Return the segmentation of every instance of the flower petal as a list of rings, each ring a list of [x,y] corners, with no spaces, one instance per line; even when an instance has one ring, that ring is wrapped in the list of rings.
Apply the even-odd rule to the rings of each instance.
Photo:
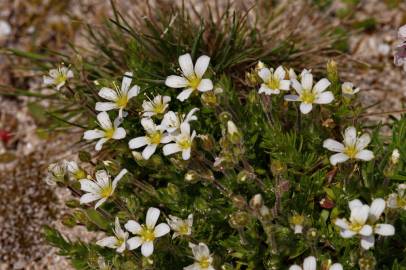
[[[128,172],[128,170],[126,169],[122,169],[119,173],[114,179],[112,183],[113,190],[115,189],[118,183]]]
[[[331,84],[326,78],[323,78],[314,85],[313,90],[318,93],[320,93],[326,90]]]
[[[305,258],[303,265],[303,270],[316,270],[316,258],[312,256],[308,256],[310,257]]]
[[[110,101],[116,101],[118,98],[118,96],[115,90],[111,89],[112,88],[103,87],[98,93],[99,96]]]
[[[265,93],[263,94],[270,95],[271,93],[271,89],[265,84],[261,84],[260,89],[259,87],[258,93],[260,94]]]
[[[95,204],[94,209],[96,209],[102,205],[107,199],[108,198],[103,198],[101,199]]]
[[[358,150],[362,150],[370,143],[371,139],[370,135],[366,133],[363,134],[358,138],[356,143],[356,147]]]
[[[299,101],[299,96],[295,95],[285,95],[284,98],[286,101]]]
[[[202,55],[197,59],[195,64],[194,71],[196,75],[198,78],[202,78],[207,69],[209,65],[210,59],[211,58],[205,55]]]
[[[340,233],[341,237],[346,238],[350,238],[354,236],[355,234],[356,236],[356,232],[354,232],[350,230],[342,230]]]
[[[303,88],[301,84],[296,79],[292,79],[294,80],[291,80],[291,84],[292,86],[299,95],[302,93]]]
[[[329,269],[330,270],[343,270],[343,266],[339,263],[334,263],[336,264],[331,265]]]
[[[124,226],[126,230],[132,233],[132,234],[136,234],[139,235],[141,233],[142,229],[141,225],[137,222],[133,220],[129,220]]]
[[[364,224],[365,224],[368,218],[369,212],[369,206],[367,205],[363,205],[359,207],[355,207],[351,210],[351,214],[350,219],[351,223]]]
[[[104,143],[108,141],[108,139],[106,138],[100,138],[102,139],[98,139],[100,140],[96,143],[95,148],[96,151],[100,151],[101,150]]]
[[[267,68],[263,68],[258,71],[258,76],[265,82],[267,82],[269,79],[271,75],[271,73],[269,69]]]
[[[170,227],[165,223],[160,223],[162,224],[158,224],[155,228],[154,233],[155,237],[160,237],[170,232]]]
[[[183,88],[188,86],[188,80],[185,78],[180,76],[172,75],[170,76],[168,76],[165,81],[165,85],[169,87],[176,88]]]
[[[282,66],[278,66],[275,71],[274,74],[275,75],[281,80],[283,80],[285,77],[286,73],[283,67]]]
[[[341,143],[335,140],[331,139],[326,139],[323,143],[323,147],[331,151],[336,152],[343,152],[344,150],[344,145]]]
[[[99,123],[101,127],[105,130],[113,128],[112,123],[107,112],[100,112],[97,116],[98,123]]]
[[[369,161],[373,159],[374,157],[374,155],[372,151],[368,150],[363,150],[359,151],[356,155],[355,158],[365,161]]]
[[[347,128],[346,129],[344,133],[344,143],[346,146],[350,146],[355,145],[357,137],[356,136],[356,131],[355,127],[352,126]]]
[[[369,213],[369,220],[373,223],[374,223],[378,220],[385,209],[386,205],[385,200],[382,199],[382,198],[378,198],[373,200],[370,206]]]
[[[310,73],[307,73],[303,74],[303,75],[301,79],[301,86],[302,84],[303,89],[310,90],[312,89],[313,83],[313,75]]]
[[[289,270],[303,270],[301,269],[303,268],[298,265],[293,265],[289,267]]]
[[[138,85],[134,85],[128,92],[127,94],[127,98],[130,99],[138,95],[140,91],[140,87]]]
[[[347,220],[338,218],[338,219],[335,220],[334,224],[342,229],[348,229],[349,225],[348,227],[348,223]]]
[[[104,131],[98,130],[99,129],[95,129],[93,130],[89,130],[84,132],[84,137],[82,137],[86,140],[91,140],[98,139],[104,137],[105,134]]]
[[[153,155],[156,150],[157,146],[156,144],[150,144],[152,145],[147,145],[144,149],[142,153],[143,158],[146,160],[147,160]]]
[[[360,231],[358,233],[363,236],[368,236],[372,234],[373,232],[372,227],[369,225],[364,225]]]
[[[92,202],[97,200],[101,198],[100,195],[92,193],[87,193],[83,195],[80,198],[80,204],[84,204]]]
[[[95,243],[98,245],[104,247],[114,247],[117,242],[117,238],[113,236],[111,236],[100,240]]]
[[[163,148],[163,152],[165,156],[169,155],[182,151],[182,149],[177,145],[179,144],[173,143],[169,144],[166,144]]]
[[[280,87],[279,85],[280,90],[288,91],[290,88],[290,81],[288,80],[281,80],[280,83]]]
[[[312,104],[303,103],[303,101],[300,105],[300,110],[302,113],[303,114],[308,114],[312,109]]]
[[[95,110],[98,111],[107,111],[111,110],[116,109],[118,108],[117,104],[112,102],[97,102],[95,106]]]
[[[334,96],[332,92],[328,91],[321,93],[317,95],[317,97],[314,102],[314,103],[319,104],[327,104],[331,103],[334,99]]]
[[[146,145],[147,143],[148,145],[148,141],[147,137],[143,136],[141,137],[134,138],[129,141],[129,148],[132,149],[136,149]]]
[[[349,158],[346,154],[340,153],[336,154],[335,154],[331,156],[330,157],[330,162],[334,167],[337,163],[341,163],[347,161]]]
[[[360,200],[356,199],[353,200],[349,202],[349,207],[351,211],[356,207],[360,207],[364,205],[363,204]]]
[[[191,155],[191,148],[189,148],[182,151],[182,159],[185,160],[189,160]]]
[[[131,84],[132,80],[132,76],[133,76],[132,72],[126,72],[123,77],[121,87],[121,93],[126,94],[128,93],[128,90]]]
[[[389,224],[377,224],[374,229],[374,233],[377,234],[384,236],[391,236],[395,234],[395,229],[393,225]]]
[[[182,102],[188,98],[190,98],[188,97],[192,94],[193,90],[192,88],[189,88],[184,90],[177,96],[178,97],[176,98]]]
[[[146,242],[142,244],[141,248],[141,252],[144,257],[148,257],[153,254],[154,248],[153,243],[151,240],[150,242]]]
[[[209,91],[213,89],[213,84],[211,80],[209,79],[202,79],[199,84],[197,88],[200,92],[205,92]]]
[[[147,212],[146,219],[146,224],[148,228],[154,228],[158,219],[160,215],[160,210],[156,208],[152,207],[150,207]]]
[[[129,250],[133,250],[137,248],[142,245],[142,241],[141,237],[136,237],[138,236],[134,237],[133,237],[127,240],[128,251]]]
[[[99,193],[97,192],[101,189],[99,187],[94,181],[86,179],[82,179],[81,181],[80,179],[80,185],[81,185],[80,189],[83,191],[93,193]]]
[[[188,52],[187,54],[181,55],[178,60],[183,74],[188,78],[193,75],[194,75],[194,71],[192,59],[190,54]]]
[[[371,236],[365,236],[361,238],[361,245],[363,249],[368,250],[373,247],[374,247],[375,238],[374,235],[369,235]]]
[[[120,127],[118,128],[116,128],[113,134],[112,138],[117,140],[125,138],[126,134],[126,132],[124,128]]]

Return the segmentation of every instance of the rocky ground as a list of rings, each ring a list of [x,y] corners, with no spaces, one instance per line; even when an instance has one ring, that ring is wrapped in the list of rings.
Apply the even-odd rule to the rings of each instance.
[[[68,210],[63,203],[69,194],[65,191],[51,188],[43,183],[44,173],[48,164],[61,158],[69,158],[75,146],[67,143],[63,136],[47,136],[47,139],[41,139],[29,108],[30,99],[24,97],[0,96],[0,269],[70,269],[66,260],[56,255],[56,251],[45,244],[40,233],[42,225],[55,225],[69,237],[79,237],[86,240],[93,237],[80,228],[73,230],[68,229],[55,221]],[[359,62],[364,62],[374,69],[366,69],[362,73],[358,68],[356,73],[348,72],[344,75],[361,88],[361,97],[365,105],[378,104],[368,111],[375,120],[383,117],[382,112],[401,110],[406,99],[406,73],[400,68],[393,65],[393,49],[396,44],[396,29],[406,21],[404,17],[406,5],[402,4],[395,9],[389,8],[383,1],[375,0],[362,1],[356,11],[359,18],[374,17],[377,23],[375,29],[366,33],[354,33],[350,41],[352,57]],[[66,40],[73,42],[83,42],[79,35],[82,18],[96,25],[112,11],[107,0],[56,1],[50,0],[35,1],[17,0],[11,2],[5,1],[0,2],[0,45],[28,50],[46,45],[62,51],[66,46]],[[16,86],[27,85],[34,87],[39,83],[38,74],[29,70],[15,69],[17,63],[0,55],[0,87],[11,83]],[[69,134],[71,143],[81,134]],[[339,9],[341,4],[335,4],[329,12]],[[120,4],[127,4],[132,1],[120,1]]]

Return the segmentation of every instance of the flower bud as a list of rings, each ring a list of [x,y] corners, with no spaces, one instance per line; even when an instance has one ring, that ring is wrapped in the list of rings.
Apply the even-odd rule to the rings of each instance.
[[[266,68],[266,66],[262,61],[258,61],[258,62],[255,67],[255,70],[258,71],[263,68]]]
[[[360,268],[360,270],[373,270],[375,269],[376,261],[374,257],[372,256],[366,256],[359,259],[358,264]]]
[[[231,142],[235,144],[239,143],[241,139],[241,135],[234,122],[230,120],[227,123],[227,127],[228,137]]]
[[[83,211],[79,210],[77,210],[72,213],[72,214],[75,219],[77,223],[83,224],[87,224],[88,220],[87,216],[86,215]]]
[[[221,122],[226,123],[230,120],[231,120],[232,117],[230,113],[228,112],[222,112],[221,114],[220,112],[219,118]]]
[[[202,143],[201,145],[204,150],[209,151],[213,150],[214,146],[214,140],[210,134],[207,134],[203,135],[198,135]]]
[[[252,176],[250,172],[246,170],[242,170],[244,171],[240,171],[237,176],[237,182],[241,184],[244,183],[245,183],[250,180],[252,180]]]
[[[89,152],[85,151],[79,151],[79,152],[78,156],[81,162],[90,162],[91,160],[91,156]]]
[[[238,211],[230,215],[229,222],[229,223],[232,228],[239,229],[245,227],[248,223],[250,219],[249,214],[243,211]]]
[[[333,83],[333,84],[338,82],[339,80],[339,76],[338,74],[337,63],[333,60],[332,59],[328,61],[327,66],[327,77],[330,82]]]
[[[204,106],[213,107],[216,105],[217,105],[217,98],[214,92],[212,91],[208,91],[210,92],[205,92],[201,95],[201,99],[202,103]]]
[[[244,197],[240,195],[234,195],[232,198],[233,205],[237,208],[239,209],[243,209],[246,205],[247,203]]]
[[[391,163],[395,165],[399,162],[400,154],[398,149],[394,149],[392,153],[390,161],[391,161]]]
[[[69,214],[64,214],[62,217],[61,222],[63,225],[69,228],[73,228],[76,224],[76,222],[75,217]]]
[[[65,203],[66,206],[70,208],[76,208],[80,206],[80,202],[78,200],[74,199],[69,199],[71,200],[67,200]]]
[[[310,228],[307,232],[306,236],[308,240],[313,241],[315,241],[317,238],[318,237],[318,233],[316,229],[314,228]]]
[[[285,164],[278,160],[273,160],[271,163],[271,170],[272,174],[276,176],[279,175],[283,174],[286,170],[287,169]]]
[[[264,204],[263,199],[261,194],[258,194],[254,195],[250,201],[250,203],[249,203],[251,208],[256,209],[260,209],[263,205]]]
[[[193,170],[189,170],[184,176],[184,180],[188,183],[197,183],[199,181],[200,177],[198,173],[197,172]]]

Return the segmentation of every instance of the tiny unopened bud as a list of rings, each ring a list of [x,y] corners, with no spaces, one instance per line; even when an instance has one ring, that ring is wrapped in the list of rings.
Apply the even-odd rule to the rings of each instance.
[[[230,141],[233,143],[239,143],[241,138],[241,136],[238,129],[233,121],[229,120],[227,123],[227,130],[229,137]]]
[[[370,256],[367,256],[360,258],[358,262],[360,269],[361,270],[371,270],[375,269],[376,261],[374,257]]]
[[[316,229],[314,228],[310,228],[307,232],[306,236],[307,236],[308,239],[313,241],[314,240],[317,238],[318,234]]]
[[[215,107],[213,106],[217,105],[217,98],[214,92],[212,91],[208,91],[210,92],[204,92],[201,96],[201,100],[203,105],[210,107]]]
[[[273,175],[279,175],[283,174],[286,170],[286,165],[280,161],[278,160],[273,160],[271,163],[271,171]]]
[[[226,123],[232,118],[231,114],[228,112],[222,112],[221,114],[220,112],[219,118],[221,122]]]
[[[196,171],[192,170],[190,170],[185,174],[184,179],[185,181],[189,183],[195,183],[199,181],[199,175]]]
[[[238,229],[241,228],[245,227],[248,223],[250,219],[249,214],[243,211],[238,211],[230,215],[229,223],[231,227]]]
[[[213,150],[214,146],[214,140],[211,135],[205,134],[203,135],[198,135],[198,139],[199,137],[202,143],[202,145],[201,143],[203,149],[207,151],[209,151]]]
[[[237,208],[240,209],[246,208],[245,207],[247,204],[246,200],[243,196],[239,195],[234,195],[232,198],[233,205]]]
[[[141,152],[135,151],[130,152],[132,153],[133,157],[136,161],[140,161],[144,160],[142,156]]]
[[[80,161],[84,162],[88,162],[91,161],[91,154],[89,152],[85,151],[79,151],[78,158],[79,156]]]
[[[246,170],[242,170],[244,171],[239,172],[237,176],[237,182],[240,183],[245,183],[250,180],[251,180],[252,176],[251,178],[251,173]]]
[[[290,68],[288,72],[288,75],[290,80],[295,79],[297,79],[297,75],[294,70],[293,68]]]
[[[267,206],[263,205],[259,210],[259,214],[263,217],[265,218],[269,218],[271,217],[271,213],[269,208]]]
[[[266,66],[262,61],[258,61],[258,62],[255,67],[255,71],[256,69],[257,71],[263,68],[266,68]]]
[[[76,220],[75,219],[72,215],[68,214],[64,214],[62,217],[61,223],[65,226],[69,228],[73,228],[76,224]]]
[[[76,208],[80,206],[80,202],[78,200],[74,199],[69,199],[71,200],[67,200],[65,203],[66,206],[70,208]]]
[[[263,205],[264,204],[263,199],[261,194],[258,194],[254,195],[250,201],[250,207],[254,209],[260,209]]]
[[[392,164],[396,165],[399,161],[400,157],[400,153],[398,149],[394,149],[391,156],[391,160],[390,158]]]
[[[339,77],[338,73],[337,64],[334,60],[329,60],[327,64],[327,77],[329,81],[333,83],[337,83],[339,81]]]

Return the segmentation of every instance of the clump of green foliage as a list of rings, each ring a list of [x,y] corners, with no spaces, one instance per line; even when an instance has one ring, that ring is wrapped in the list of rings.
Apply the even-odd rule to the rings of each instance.
[[[286,269],[293,264],[302,264],[303,257],[315,256],[322,269],[328,269],[331,261],[341,263],[345,269],[405,269],[404,248],[406,212],[400,209],[387,209],[384,216],[387,223],[394,224],[396,235],[376,238],[374,249],[361,249],[358,237],[343,239],[335,223],[338,218],[349,217],[348,203],[355,198],[369,205],[375,198],[387,198],[406,177],[403,159],[406,149],[402,143],[406,138],[406,122],[404,118],[391,121],[392,138],[380,134],[380,124],[370,128],[371,142],[368,147],[376,158],[364,162],[353,160],[333,166],[329,161],[330,152],[322,146],[328,137],[341,141],[344,130],[350,126],[364,130],[365,111],[355,97],[342,94],[342,84],[336,62],[326,60],[333,56],[340,38],[333,28],[324,27],[322,32],[306,38],[303,29],[295,29],[303,23],[289,21],[290,7],[265,3],[257,7],[258,16],[253,23],[252,10],[244,13],[227,7],[223,13],[210,12],[198,20],[189,9],[163,6],[154,8],[154,16],[130,22],[113,7],[115,16],[101,29],[89,28],[88,40],[94,48],[89,53],[75,47],[73,54],[57,56],[75,73],[50,101],[52,108],[46,115],[56,120],[50,128],[56,130],[70,130],[78,128],[84,131],[95,128],[96,113],[94,104],[103,100],[97,94],[102,87],[112,87],[130,70],[133,83],[140,87],[140,93],[128,103],[126,116],[120,125],[126,132],[125,139],[106,142],[100,152],[91,151],[93,144],[84,144],[84,150],[79,153],[80,173],[71,178],[60,167],[51,166],[52,178],[60,185],[67,186],[77,198],[82,194],[80,182],[88,175],[92,178],[97,170],[105,170],[115,177],[124,167],[128,170],[111,197],[97,209],[76,200],[67,201],[73,212],[63,218],[65,226],[85,226],[89,230],[103,232],[110,236],[118,231],[114,227],[115,220],[124,225],[129,220],[143,221],[147,210],[152,207],[161,209],[161,222],[170,215],[184,218],[193,213],[192,232],[172,239],[168,234],[156,240],[153,254],[145,258],[137,249],[121,252],[92,243],[68,240],[52,228],[46,228],[45,235],[49,242],[60,249],[60,254],[69,257],[76,269],[97,269],[103,267],[117,269],[181,269],[195,262],[189,244],[205,243],[209,248],[214,269]],[[146,134],[141,124],[143,101],[157,95],[171,96],[170,110],[183,115],[198,107],[197,119],[189,124],[200,136],[194,140],[190,158],[185,161],[180,154],[164,156],[160,148],[147,160],[128,148],[129,140]],[[282,94],[266,95],[257,93],[262,81],[258,72],[266,66],[275,68],[280,65],[299,71],[303,68],[313,69],[314,77],[327,77],[334,100],[330,104],[314,106],[310,113],[302,114],[299,104],[287,102]],[[211,57],[210,66],[205,76],[211,79],[215,91],[194,95],[182,103],[176,97],[180,91],[167,87],[164,82],[168,75],[179,74],[177,60],[187,52],[194,59],[203,54]],[[30,57],[43,70],[53,68],[42,56],[13,51],[17,54]],[[272,8],[268,18],[259,15],[265,8]],[[401,155],[396,161],[392,154],[396,148]],[[115,111],[109,111],[111,120],[119,115]],[[293,80],[293,74],[286,69],[286,77]],[[308,24],[312,21],[303,15],[303,22]],[[163,115],[153,118],[159,124]],[[202,262],[199,269],[207,269]],[[295,232],[295,225],[302,228]]]

